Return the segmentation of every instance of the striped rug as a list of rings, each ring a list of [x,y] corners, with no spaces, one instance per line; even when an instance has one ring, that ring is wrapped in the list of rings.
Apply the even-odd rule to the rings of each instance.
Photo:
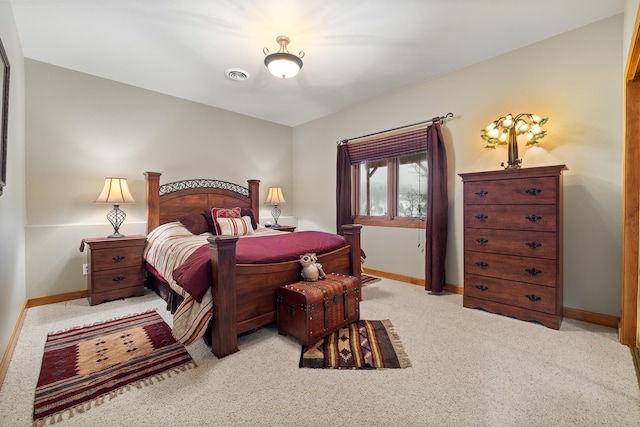
[[[302,368],[362,369],[406,368],[411,366],[409,359],[403,348],[401,341],[389,320],[361,320],[350,324],[329,335],[309,348],[303,347],[299,365]]]
[[[132,387],[140,388],[171,375],[197,366],[183,345],[176,342],[171,333],[171,329],[155,310],[56,333],[49,334],[46,341],[40,374],[35,392],[33,418],[35,425],[48,425],[62,420],[65,411],[69,417],[87,410],[113,398]]]

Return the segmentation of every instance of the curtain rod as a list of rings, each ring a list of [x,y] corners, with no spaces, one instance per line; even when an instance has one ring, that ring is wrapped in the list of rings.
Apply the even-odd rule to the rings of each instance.
[[[347,139],[342,140],[337,142],[338,145],[346,144],[353,140],[364,138],[398,130],[419,125],[423,124],[432,123],[436,121],[444,121],[445,119],[454,117],[453,113],[450,112],[445,115],[435,118],[398,127],[377,132],[369,134]]]

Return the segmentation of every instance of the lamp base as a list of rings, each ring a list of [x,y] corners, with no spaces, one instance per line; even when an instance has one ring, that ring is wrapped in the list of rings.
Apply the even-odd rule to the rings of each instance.
[[[107,214],[107,218],[113,227],[115,232],[110,235],[106,237],[111,238],[119,238],[126,236],[120,233],[119,234],[119,229],[126,217],[125,212],[120,209],[118,204],[114,204],[114,209]]]
[[[278,218],[280,217],[281,213],[281,211],[277,204],[276,204],[272,210],[272,217],[274,218],[274,222],[273,226],[278,226]]]

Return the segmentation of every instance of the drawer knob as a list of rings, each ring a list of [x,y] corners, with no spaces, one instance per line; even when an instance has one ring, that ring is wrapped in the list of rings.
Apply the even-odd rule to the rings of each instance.
[[[541,273],[542,273],[542,271],[535,268],[528,268],[524,270],[530,274],[530,275],[535,276]]]
[[[541,300],[541,297],[538,296],[533,294],[529,294],[524,296],[532,302],[537,302]]]
[[[479,214],[474,217],[477,219],[477,220],[482,222],[489,218],[488,217],[488,216],[484,214]]]
[[[535,196],[539,194],[543,190],[535,188],[531,188],[524,191],[531,196]]]
[[[532,249],[535,249],[541,246],[542,246],[542,244],[538,242],[532,241],[525,242],[525,244]]]
[[[121,256],[120,255],[112,257],[112,260],[117,263],[124,261],[125,257],[126,256]]]
[[[474,287],[481,291],[485,291],[489,289],[489,288],[483,285],[477,285]]]
[[[535,223],[541,220],[542,218],[541,216],[535,215],[532,214],[525,217],[525,219],[529,220],[530,222]]]
[[[482,245],[486,245],[488,242],[488,240],[484,238],[479,238],[475,239],[478,244]]]
[[[126,279],[125,278],[124,276],[117,276],[112,279],[113,281],[118,283]]]
[[[484,198],[488,193],[487,191],[481,190],[474,193],[479,197]]]
[[[488,263],[481,261],[475,263],[478,267],[482,268],[486,268],[490,265]]]

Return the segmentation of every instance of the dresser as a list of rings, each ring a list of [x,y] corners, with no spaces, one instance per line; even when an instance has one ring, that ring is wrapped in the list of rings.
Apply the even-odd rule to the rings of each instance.
[[[95,305],[105,301],[119,299],[134,296],[140,296],[144,294],[144,276],[143,253],[146,242],[146,237],[142,235],[132,235],[119,238],[88,238],[82,240],[81,251],[86,243],[88,247],[88,288],[90,305]]]
[[[464,216],[464,285],[463,306],[470,308],[477,308],[527,321],[536,321],[550,328],[559,329],[562,318],[562,172],[567,168],[563,165],[527,168],[460,174],[463,182]]]

